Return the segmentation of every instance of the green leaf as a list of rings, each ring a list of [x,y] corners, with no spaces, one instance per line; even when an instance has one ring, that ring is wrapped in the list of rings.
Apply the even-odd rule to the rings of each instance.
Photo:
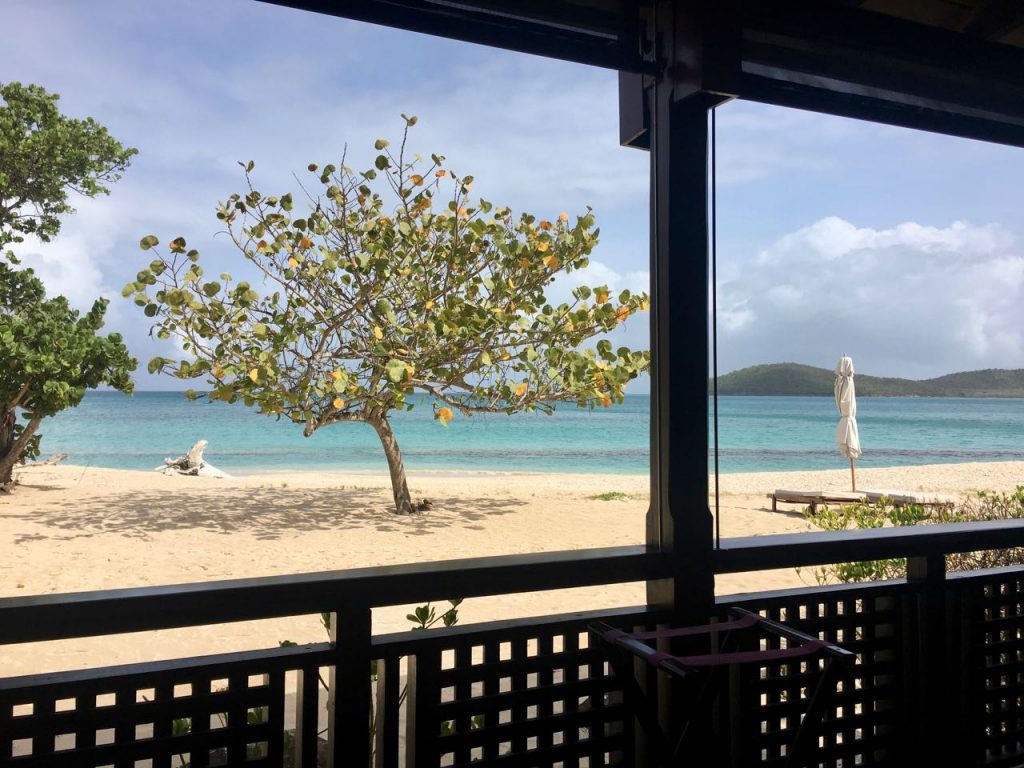
[[[143,250],[148,250],[158,245],[159,241],[157,237],[153,235],[148,235],[143,237],[140,241],[140,248]]]
[[[395,383],[401,382],[405,377],[407,373],[406,362],[396,359],[390,359],[386,365],[386,374],[389,380]]]

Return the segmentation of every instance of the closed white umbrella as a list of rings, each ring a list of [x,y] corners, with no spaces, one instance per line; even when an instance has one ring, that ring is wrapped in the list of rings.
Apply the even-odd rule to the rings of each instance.
[[[850,460],[852,491],[856,491],[855,470],[855,459],[862,454],[856,418],[856,401],[853,364],[851,357],[843,356],[836,365],[834,391],[836,404],[839,411],[840,417],[836,432],[836,441],[839,453]]]

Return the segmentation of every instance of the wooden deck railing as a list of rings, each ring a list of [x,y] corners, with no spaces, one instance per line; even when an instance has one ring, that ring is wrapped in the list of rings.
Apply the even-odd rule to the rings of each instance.
[[[194,766],[224,764],[314,766],[324,764],[367,766],[373,752],[378,765],[596,765],[633,763],[633,725],[606,665],[586,646],[586,625],[597,618],[627,627],[648,626],[665,619],[639,607],[373,636],[372,607],[636,581],[670,576],[672,563],[641,548],[610,549],[492,558],[189,585],[0,599],[0,643],[21,643],[327,612],[333,613],[333,642],[99,669],[0,679],[0,766]],[[720,606],[741,605],[848,647],[858,655],[855,681],[840,693],[818,746],[822,765],[894,765],[925,753],[942,764],[1021,764],[1024,750],[1024,570],[1013,568],[946,576],[943,557],[949,553],[1024,545],[1024,523],[999,522],[725,540],[712,561],[718,573],[908,556],[908,579],[891,582],[777,591],[719,598]],[[749,715],[735,757],[744,764],[781,764],[788,733],[799,719],[802,672],[767,664],[744,690]],[[317,680],[322,674],[331,689],[326,702]],[[376,738],[369,740],[372,708]]]

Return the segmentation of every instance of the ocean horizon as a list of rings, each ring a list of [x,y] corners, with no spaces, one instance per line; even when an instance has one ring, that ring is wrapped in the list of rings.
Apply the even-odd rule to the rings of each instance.
[[[81,405],[43,422],[42,456],[68,452],[70,464],[150,471],[166,458],[181,455],[199,439],[208,439],[207,462],[238,475],[283,471],[387,472],[386,464],[377,436],[367,424],[339,424],[321,429],[310,438],[303,437],[301,426],[259,414],[241,405],[187,400],[180,391],[145,391],[128,397],[116,392],[88,392]],[[561,405],[553,416],[538,414],[457,416],[446,429],[434,419],[426,399],[411,412],[395,413],[392,423],[409,472],[553,472],[607,474],[646,474],[649,470],[649,395],[627,395],[624,404],[591,410]],[[857,465],[864,468],[929,464],[1024,460],[1024,399],[952,398],[874,398],[860,398],[857,413],[864,453]],[[837,469],[848,465],[833,447],[837,414],[832,397],[719,397],[719,465],[721,473]]]

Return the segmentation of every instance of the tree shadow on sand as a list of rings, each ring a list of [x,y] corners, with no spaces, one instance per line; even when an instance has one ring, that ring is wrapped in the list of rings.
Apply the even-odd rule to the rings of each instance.
[[[127,491],[118,497],[89,498],[57,501],[39,506],[31,511],[6,513],[10,517],[17,517],[55,530],[53,536],[37,533],[16,537],[15,542],[45,539],[72,539],[104,534],[115,534],[136,538],[146,538],[151,534],[177,530],[203,530],[216,534],[249,533],[261,539],[274,539],[315,530],[339,530],[372,526],[379,531],[421,535],[456,526],[471,529],[483,529],[489,517],[511,513],[526,502],[504,498],[484,498],[432,497],[432,510],[409,516],[399,516],[390,511],[390,491],[373,489],[226,488],[218,493],[156,490]]]

